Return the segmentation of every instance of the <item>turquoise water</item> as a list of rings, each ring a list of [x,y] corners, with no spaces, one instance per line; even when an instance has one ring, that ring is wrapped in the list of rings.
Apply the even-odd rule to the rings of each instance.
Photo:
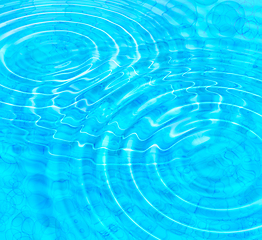
[[[109,239],[134,240],[138,239],[189,240],[216,239],[233,240],[262,240],[262,69],[262,2],[253,0],[224,1],[216,0],[92,0],[73,1],[25,0],[16,1],[0,0],[0,185],[0,240],[83,240]]]

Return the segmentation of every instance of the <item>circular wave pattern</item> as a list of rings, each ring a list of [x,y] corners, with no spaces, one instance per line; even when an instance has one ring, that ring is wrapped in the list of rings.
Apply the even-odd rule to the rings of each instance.
[[[262,204],[261,200],[262,176],[261,165],[262,147],[261,42],[261,5],[258,1],[176,0],[104,1],[29,1],[11,2],[3,0],[0,9],[0,122],[1,150],[0,231],[1,239],[52,239],[56,240],[73,239],[182,239],[260,239],[262,234]]]

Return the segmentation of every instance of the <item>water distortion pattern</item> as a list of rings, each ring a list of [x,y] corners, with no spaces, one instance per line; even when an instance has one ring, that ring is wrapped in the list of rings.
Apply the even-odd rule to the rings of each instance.
[[[148,240],[152,239],[175,240],[199,240],[208,239],[241,240],[262,240],[262,88],[262,2],[253,0],[107,0],[58,1],[42,0],[0,0],[0,226],[0,240],[94,240],[98,239],[115,240]]]

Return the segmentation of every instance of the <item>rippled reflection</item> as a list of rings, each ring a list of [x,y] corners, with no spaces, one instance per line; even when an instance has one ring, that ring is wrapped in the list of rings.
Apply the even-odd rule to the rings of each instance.
[[[25,0],[16,1],[0,0],[0,160],[0,239],[42,240],[149,239],[184,240],[217,239],[234,240],[245,239],[256,240],[262,238],[262,170],[261,166],[262,146],[262,56],[261,52],[262,4],[260,0],[225,1],[221,0],[92,0],[75,1]]]

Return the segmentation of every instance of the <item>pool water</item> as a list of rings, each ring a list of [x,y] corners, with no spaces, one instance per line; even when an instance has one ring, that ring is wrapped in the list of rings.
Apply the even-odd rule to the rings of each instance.
[[[0,240],[94,240],[98,239],[133,240],[139,239],[188,240],[216,239],[233,240],[262,240],[262,4],[260,0],[107,0],[18,0],[0,0],[0,203]]]

